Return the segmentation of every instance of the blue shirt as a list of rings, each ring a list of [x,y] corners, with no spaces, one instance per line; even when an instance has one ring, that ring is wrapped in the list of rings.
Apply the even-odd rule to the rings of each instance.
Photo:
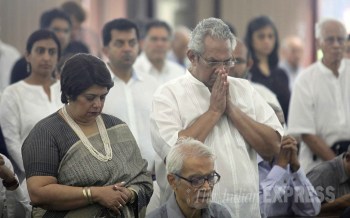
[[[310,216],[315,216],[320,212],[321,203],[314,188],[301,168],[296,172],[292,173],[289,168],[289,164],[286,169],[285,169],[277,165],[272,166],[269,162],[265,161],[258,155],[257,162],[258,160],[259,178],[259,193],[260,209],[262,217],[287,215]]]

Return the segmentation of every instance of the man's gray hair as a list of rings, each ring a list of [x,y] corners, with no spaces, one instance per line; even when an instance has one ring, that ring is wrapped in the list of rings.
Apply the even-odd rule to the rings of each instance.
[[[170,174],[180,174],[185,160],[192,157],[207,157],[212,159],[213,161],[215,158],[215,156],[210,148],[199,141],[192,138],[182,138],[178,140],[178,142],[171,149],[166,159],[166,165],[167,173]]]
[[[190,39],[188,46],[189,50],[191,50],[195,53],[198,54],[202,54],[204,51],[204,40],[206,36],[209,36],[213,38],[219,39],[230,40],[230,43],[233,51],[236,45],[236,41],[235,37],[232,33],[229,28],[221,19],[215,18],[208,18],[203,20],[199,23],[197,25],[194,29],[191,34]]]
[[[338,20],[333,18],[324,18],[320,20],[320,21],[315,24],[315,38],[318,39],[322,39],[323,35],[322,36],[323,32],[323,29],[325,24],[329,22],[334,22],[338,23],[342,26],[344,30],[345,37],[346,39],[346,30],[344,24]]]

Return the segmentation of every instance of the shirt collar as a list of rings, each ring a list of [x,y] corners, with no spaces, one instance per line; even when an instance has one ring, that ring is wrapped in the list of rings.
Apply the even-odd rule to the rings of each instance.
[[[320,60],[319,59],[318,64],[320,68],[322,73],[326,74],[330,74],[333,75],[333,73],[327,66],[323,64],[322,60]],[[339,67],[338,70],[339,75],[343,74],[342,73],[345,69],[346,65],[344,61],[344,59],[342,59]]]
[[[178,205],[175,197],[175,193],[173,192],[166,204],[167,213],[169,218],[184,218],[184,216],[181,211],[181,210]],[[210,217],[214,217],[214,215],[212,211],[208,208],[201,209],[201,217],[205,218]]]
[[[148,72],[148,73],[152,70],[153,66],[151,62],[150,62],[145,53],[146,52],[142,52],[139,57],[139,58],[141,61],[144,68],[144,72]]]
[[[186,69],[186,73],[185,75],[191,83],[193,83],[200,86],[206,87],[203,82],[200,81],[192,75],[191,71],[190,73],[188,69]]]
[[[138,73],[133,69],[132,70],[132,74],[131,79],[134,80],[138,80],[142,81],[143,80],[143,76]],[[121,79],[115,75],[110,67],[110,64],[108,63],[106,64],[109,71],[111,75],[113,81],[121,81]]]

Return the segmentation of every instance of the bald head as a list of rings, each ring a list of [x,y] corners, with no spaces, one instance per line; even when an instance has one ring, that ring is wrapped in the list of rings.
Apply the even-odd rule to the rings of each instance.
[[[299,37],[295,36],[287,36],[282,42],[281,49],[281,53],[282,57],[292,68],[297,69],[299,68],[300,63],[303,56],[304,48],[303,49],[304,46],[302,41]]]
[[[315,35],[316,39],[325,39],[325,35],[326,33],[331,31],[333,32],[338,31],[343,32],[343,35],[345,39],[346,37],[346,30],[344,24],[339,21],[335,19],[329,18],[325,19],[324,19],[317,23],[316,22],[315,29]]]
[[[187,27],[183,26],[181,26],[175,29],[173,38],[172,43],[172,49],[174,53],[179,60],[181,60],[185,59],[187,51],[187,48],[190,36],[190,31]]]

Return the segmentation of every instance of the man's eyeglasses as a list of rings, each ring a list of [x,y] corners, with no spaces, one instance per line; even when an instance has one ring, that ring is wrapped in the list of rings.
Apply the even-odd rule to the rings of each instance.
[[[206,64],[210,67],[213,68],[222,66],[221,65],[221,64],[225,67],[230,68],[228,67],[233,67],[235,63],[235,60],[231,59],[224,61],[211,61],[207,60],[203,57],[200,54],[199,56],[204,62]]]
[[[323,40],[328,44],[333,45],[336,40],[340,45],[343,45],[345,42],[346,38],[344,37],[328,37]]]
[[[205,182],[206,180],[210,186],[213,186],[220,181],[221,176],[216,172],[213,172],[212,174],[205,176],[201,177],[191,178],[192,179],[185,178],[177,174],[174,175],[190,183],[192,187],[198,188],[202,186]]]

